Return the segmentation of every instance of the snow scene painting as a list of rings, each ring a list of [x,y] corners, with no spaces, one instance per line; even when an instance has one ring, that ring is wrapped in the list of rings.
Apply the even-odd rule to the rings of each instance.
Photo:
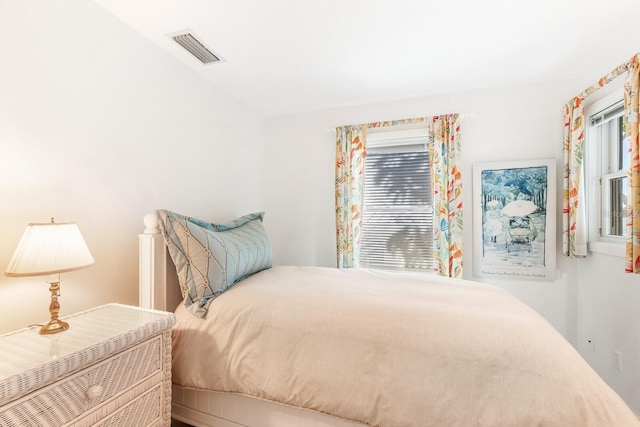
[[[540,161],[499,162],[478,164],[474,166],[474,274],[480,276],[497,276],[530,279],[552,279],[555,271],[555,228],[554,224],[555,206],[555,161]]]

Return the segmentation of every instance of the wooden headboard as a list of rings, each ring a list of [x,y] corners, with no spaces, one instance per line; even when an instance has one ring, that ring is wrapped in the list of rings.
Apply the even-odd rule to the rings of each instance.
[[[139,237],[139,303],[141,307],[173,312],[183,299],[181,295],[176,272],[174,264],[167,251],[165,241],[159,227],[159,221],[156,213],[151,213],[144,216],[145,231]]]

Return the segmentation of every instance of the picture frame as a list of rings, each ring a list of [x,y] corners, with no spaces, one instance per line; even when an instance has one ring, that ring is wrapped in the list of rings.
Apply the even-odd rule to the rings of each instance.
[[[551,159],[532,160],[479,162],[473,165],[473,275],[479,277],[532,280],[554,280],[556,272],[556,159]]]

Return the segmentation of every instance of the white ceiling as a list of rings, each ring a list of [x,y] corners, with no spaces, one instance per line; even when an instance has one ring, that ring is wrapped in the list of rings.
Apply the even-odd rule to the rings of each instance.
[[[119,0],[94,0],[216,86],[265,116],[289,114],[345,106],[490,87],[513,85],[575,77],[575,64],[588,63],[589,49],[600,46],[597,41],[616,32],[624,22],[635,25],[640,14],[640,0],[541,0],[533,1],[511,0]],[[224,61],[204,66],[184,51],[168,35],[188,28]],[[605,73],[618,64],[604,64],[594,76]]]

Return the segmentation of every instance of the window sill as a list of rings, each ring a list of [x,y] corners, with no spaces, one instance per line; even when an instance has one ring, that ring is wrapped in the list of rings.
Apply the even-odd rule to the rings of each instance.
[[[625,258],[626,246],[624,242],[617,243],[609,242],[598,241],[588,242],[588,248],[590,252],[599,253]]]

